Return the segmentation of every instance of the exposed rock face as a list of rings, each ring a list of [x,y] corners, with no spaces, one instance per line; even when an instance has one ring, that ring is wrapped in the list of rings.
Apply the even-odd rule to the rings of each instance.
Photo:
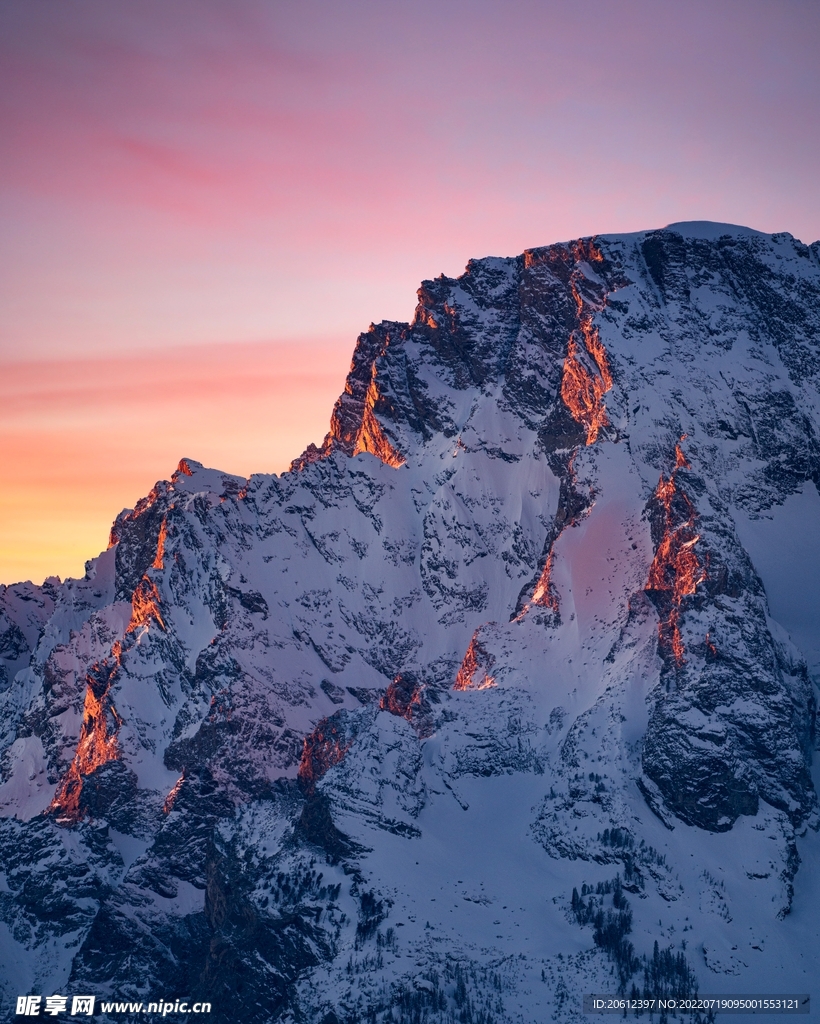
[[[817,929],[789,930],[798,859],[820,856],[812,765],[820,663],[790,639],[792,604],[771,601],[781,579],[748,541],[767,529],[817,531],[820,509],[820,245],[719,225],[682,225],[643,234],[594,238],[470,263],[463,277],[423,282],[413,323],[382,323],[361,336],[326,438],[281,475],[237,479],[183,459],[175,475],[115,521],[109,550],[90,563],[84,580],[6,587],[0,593],[0,697],[3,728],[0,915],[5,946],[4,1006],[23,992],[76,992],[148,1003],[158,993],[213,1001],[213,1021],[306,1021],[445,1020],[456,1010],[478,1020],[576,1019],[580,994],[634,983],[709,989],[808,988],[803,972],[820,952]]]

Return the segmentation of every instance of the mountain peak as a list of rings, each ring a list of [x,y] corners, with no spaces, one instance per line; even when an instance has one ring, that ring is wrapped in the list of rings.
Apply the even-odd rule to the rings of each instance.
[[[686,237],[714,240],[727,236],[744,236],[764,238],[768,237],[763,232],[744,226],[726,223],[709,221],[686,221],[669,223],[663,230],[674,231]]]
[[[110,550],[91,563],[85,580],[0,589],[1,855],[8,884],[0,909],[8,927],[7,996],[23,970],[35,989],[142,998],[136,983],[213,1002],[215,1020],[351,1022],[364,1019],[453,1019],[542,1020],[548,1003],[559,1020],[575,1020],[584,994],[654,984],[658,992],[806,990],[803,965],[820,957],[819,939],[808,878],[820,856],[813,771],[820,635],[806,610],[820,603],[820,264],[799,241],[728,225],[692,222],[655,231],[587,238],[469,262],[463,275],[422,281],[412,322],[375,324],[360,336],[324,442],[294,461],[293,472],[240,479],[183,458],[175,474],[116,520]]]

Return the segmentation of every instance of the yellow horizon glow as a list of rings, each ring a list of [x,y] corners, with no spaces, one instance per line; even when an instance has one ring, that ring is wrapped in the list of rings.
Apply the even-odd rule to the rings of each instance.
[[[320,443],[327,430],[334,401],[342,391],[353,347],[349,339],[311,339],[283,342],[190,346],[123,357],[7,363],[0,368],[0,444],[3,485],[0,489],[0,584],[83,576],[85,562],[106,548],[111,524],[123,508],[131,508],[160,479],[168,479],[182,456],[242,477],[258,472],[283,472],[311,441]]]

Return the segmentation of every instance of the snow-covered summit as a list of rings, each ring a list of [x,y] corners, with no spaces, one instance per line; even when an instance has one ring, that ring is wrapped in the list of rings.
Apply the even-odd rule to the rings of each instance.
[[[808,990],[817,953],[817,800],[813,770],[820,634],[806,607],[820,607],[820,244],[698,221],[630,235],[604,236],[469,262],[463,276],[422,282],[413,323],[380,323],[361,335],[324,443],[309,447],[286,474],[239,479],[183,458],[176,473],[114,522],[111,546],[80,581],[6,587],[0,595],[3,725],[0,843],[6,1002],[19,991],[93,991],[138,1000],[160,990],[212,1000],[217,1020],[428,1021],[577,1019],[584,991]]]
[[[739,225],[709,221],[685,221],[670,223],[664,230],[673,231],[688,238],[696,238],[714,241],[726,236],[733,237],[758,237],[762,239],[769,238],[764,233],[751,228]]]

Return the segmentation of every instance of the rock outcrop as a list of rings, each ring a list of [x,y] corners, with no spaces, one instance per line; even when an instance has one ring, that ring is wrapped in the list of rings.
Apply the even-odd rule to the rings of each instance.
[[[820,511],[820,245],[723,225],[685,224],[640,234],[597,237],[469,263],[463,276],[423,282],[413,323],[376,324],[358,339],[349,376],[322,446],[310,446],[286,473],[239,479],[188,460],[113,525],[110,549],[88,563],[85,579],[0,589],[0,844],[3,1007],[24,993],[81,993],[147,1003],[158,994],[213,1002],[212,1021],[402,1021],[579,1019],[581,994],[649,984],[677,991],[805,990],[820,947],[815,908],[801,906],[799,861],[820,856],[812,766],[820,666],[797,612],[820,591],[781,596],[794,565],[761,554],[795,531],[817,538]]]

